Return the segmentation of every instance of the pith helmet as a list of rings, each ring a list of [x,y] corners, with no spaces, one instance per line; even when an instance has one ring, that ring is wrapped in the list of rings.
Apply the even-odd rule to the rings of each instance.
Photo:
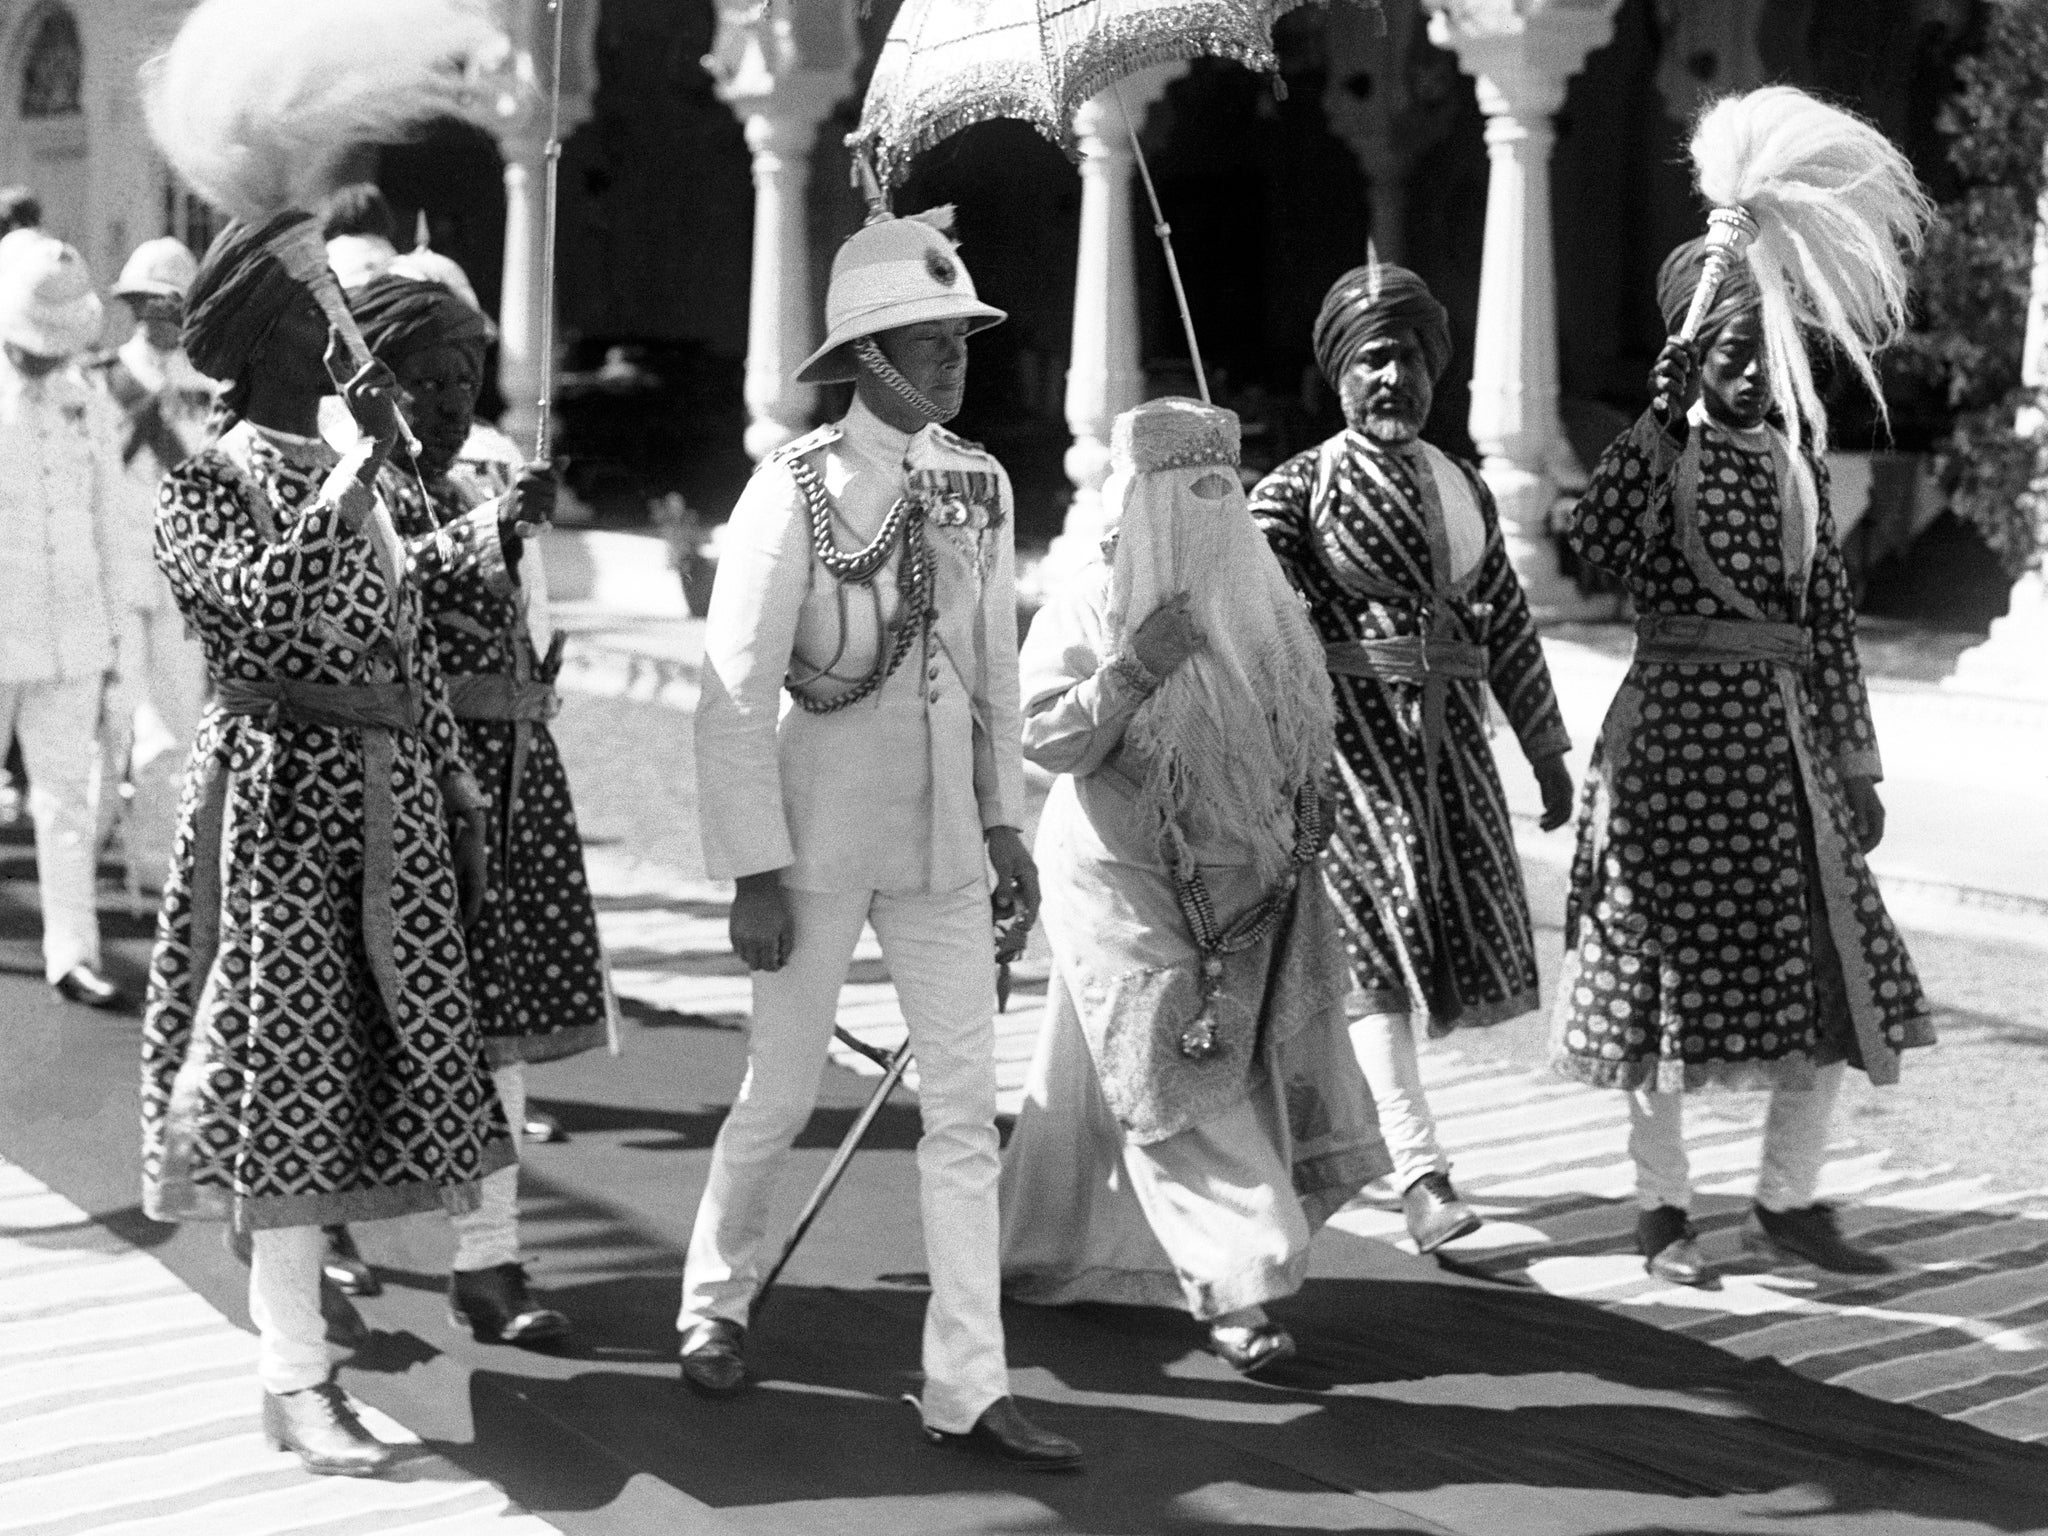
[[[966,267],[942,228],[915,215],[872,222],[845,240],[835,258],[826,300],[827,339],[798,370],[796,379],[807,384],[852,380],[858,371],[847,344],[861,337],[926,321],[966,318],[971,332],[1006,320],[1006,312],[981,302]]]
[[[197,263],[190,250],[175,237],[163,237],[148,241],[137,247],[128,258],[112,291],[116,298],[182,298],[196,274]]]

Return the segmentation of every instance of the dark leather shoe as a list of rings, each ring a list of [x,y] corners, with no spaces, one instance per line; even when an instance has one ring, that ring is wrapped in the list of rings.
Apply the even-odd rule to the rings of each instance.
[[[327,1249],[323,1262],[323,1272],[326,1278],[344,1294],[350,1296],[375,1297],[381,1294],[382,1286],[374,1272],[360,1254],[346,1225],[335,1224],[324,1228],[327,1239]]]
[[[1775,1213],[1757,1205],[1752,1208],[1752,1223],[1744,1227],[1744,1247],[1779,1260],[1803,1261],[1835,1273],[1873,1275],[1893,1272],[1895,1265],[1886,1256],[1854,1245],[1842,1234],[1834,1207],[1823,1202],[1802,1208]]]
[[[1209,1332],[1211,1350],[1222,1360],[1242,1375],[1253,1377],[1292,1358],[1296,1352],[1296,1345],[1290,1334],[1277,1324],[1269,1323],[1254,1329],[1212,1327]]]
[[[514,1262],[479,1271],[458,1271],[451,1274],[449,1289],[451,1321],[457,1327],[468,1327],[478,1342],[531,1346],[562,1339],[571,1329],[565,1314],[539,1304],[529,1292],[523,1265]]]
[[[71,969],[53,983],[54,989],[67,1001],[101,1011],[121,1011],[128,1007],[128,998],[122,989],[102,976],[91,966],[81,963]]]
[[[568,1136],[554,1116],[535,1110],[529,1110],[525,1115],[523,1130],[525,1137],[538,1143],[556,1143],[568,1141]]]
[[[1668,1283],[1701,1288],[1715,1288],[1719,1282],[1718,1276],[1704,1258],[1697,1244],[1698,1235],[1685,1211],[1673,1206],[1660,1206],[1638,1214],[1636,1230],[1637,1245],[1644,1258],[1646,1273]]]
[[[925,1438],[934,1445],[987,1455],[1033,1471],[1063,1471],[1080,1467],[1083,1452],[1074,1443],[1037,1427],[1024,1416],[1013,1398],[1005,1396],[989,1406],[969,1430],[961,1434],[924,1427]]]
[[[354,1354],[368,1343],[371,1331],[366,1321],[350,1299],[323,1272],[319,1288],[325,1339],[334,1348],[346,1354]]]
[[[386,1470],[395,1456],[392,1448],[368,1434],[339,1385],[331,1379],[314,1387],[283,1394],[264,1393],[263,1426],[265,1435],[278,1450],[296,1453],[308,1471],[320,1474],[362,1477],[375,1476]]]
[[[748,1383],[743,1351],[745,1332],[743,1325],[724,1319],[713,1319],[695,1325],[684,1334],[681,1344],[680,1368],[684,1384],[699,1395],[715,1399],[731,1398],[745,1388]]]
[[[1480,1217],[1458,1197],[1446,1173],[1432,1172],[1420,1177],[1404,1191],[1403,1201],[1406,1224],[1419,1254],[1428,1254],[1447,1243],[1475,1232],[1483,1224]]]

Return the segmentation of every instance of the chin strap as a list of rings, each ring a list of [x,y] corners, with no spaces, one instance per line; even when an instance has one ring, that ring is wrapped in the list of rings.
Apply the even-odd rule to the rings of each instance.
[[[856,338],[851,344],[853,352],[863,367],[928,422],[942,424],[954,418],[958,410],[943,411],[891,363],[871,336]]]

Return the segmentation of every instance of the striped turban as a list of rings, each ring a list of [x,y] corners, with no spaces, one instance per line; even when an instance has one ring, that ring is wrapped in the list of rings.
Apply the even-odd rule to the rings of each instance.
[[[1326,295],[1314,326],[1313,343],[1318,363],[1333,389],[1368,342],[1412,330],[1425,356],[1433,382],[1443,375],[1452,354],[1447,312],[1420,277],[1408,269],[1384,262],[1352,268],[1337,279]]]

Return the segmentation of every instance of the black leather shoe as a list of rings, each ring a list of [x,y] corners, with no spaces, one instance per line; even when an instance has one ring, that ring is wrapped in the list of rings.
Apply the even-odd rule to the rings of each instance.
[[[91,966],[79,963],[53,982],[54,989],[67,1001],[101,1011],[120,1011],[128,1008],[128,997],[120,987],[104,978]]]
[[[1458,1197],[1446,1172],[1432,1172],[1419,1177],[1403,1194],[1404,1213],[1408,1229],[1419,1253],[1428,1254],[1447,1243],[1475,1232],[1483,1224],[1480,1217]]]
[[[1296,1345],[1290,1334],[1277,1324],[1268,1323],[1254,1329],[1211,1327],[1209,1337],[1211,1349],[1222,1360],[1242,1375],[1253,1377],[1292,1358],[1296,1352]]]
[[[1718,1284],[1718,1276],[1704,1258],[1697,1245],[1697,1234],[1686,1212],[1674,1206],[1660,1206],[1638,1214],[1636,1230],[1637,1245],[1644,1258],[1646,1273],[1668,1283],[1701,1288],[1715,1288]]]
[[[296,1453],[308,1471],[319,1474],[364,1477],[379,1475],[392,1463],[394,1449],[367,1433],[342,1389],[331,1379],[314,1387],[283,1394],[263,1394],[263,1429],[275,1449]]]
[[[1064,1471],[1080,1467],[1083,1453],[1075,1443],[1036,1427],[1023,1414],[1012,1397],[1004,1397],[989,1406],[969,1430],[961,1434],[924,1427],[925,1438],[934,1445],[987,1455],[1033,1471]]]
[[[694,1325],[684,1336],[681,1343],[680,1367],[684,1384],[699,1395],[715,1399],[731,1398],[745,1388],[748,1381],[743,1352],[745,1329],[742,1325],[725,1319],[714,1319]]]
[[[359,1252],[346,1225],[337,1224],[324,1227],[328,1247],[323,1262],[323,1272],[326,1278],[344,1294],[349,1296],[376,1297],[382,1293],[381,1282]]]
[[[1842,1234],[1834,1207],[1824,1202],[1805,1207],[1776,1213],[1759,1206],[1752,1207],[1752,1222],[1744,1228],[1743,1239],[1745,1248],[1781,1260],[1803,1261],[1835,1273],[1870,1275],[1889,1273],[1896,1269],[1892,1261],[1883,1255],[1854,1245]]]
[[[531,1346],[559,1340],[571,1330],[565,1314],[538,1304],[529,1292],[523,1265],[514,1262],[479,1271],[458,1271],[451,1274],[449,1292],[451,1322],[457,1327],[468,1327],[478,1342]]]
[[[539,1143],[556,1143],[568,1141],[568,1136],[554,1116],[535,1110],[529,1110],[524,1117],[523,1132],[526,1138]]]

